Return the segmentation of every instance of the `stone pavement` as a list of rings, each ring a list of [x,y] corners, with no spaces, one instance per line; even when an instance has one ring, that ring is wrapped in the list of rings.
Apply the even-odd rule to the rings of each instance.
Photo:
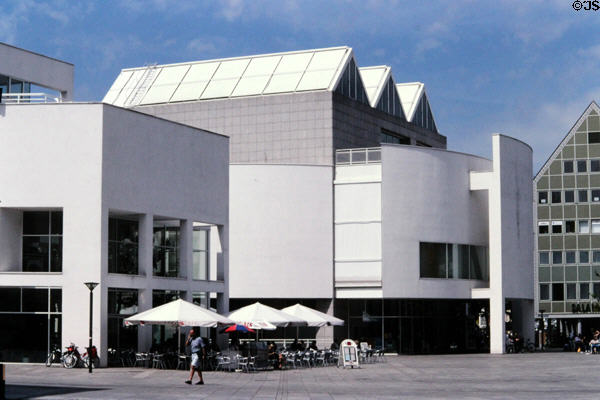
[[[331,367],[249,373],[205,372],[206,386],[184,385],[187,375],[186,371],[157,370],[137,368],[111,368],[95,370],[91,375],[84,369],[67,370],[57,366],[49,368],[37,365],[8,364],[6,373],[7,399],[14,399],[251,399],[467,399],[543,399],[576,398],[594,399],[600,397],[600,355],[589,355],[573,353],[536,353],[496,356],[484,354],[471,355],[417,356],[388,356],[386,363],[368,364],[359,369],[346,369]]]

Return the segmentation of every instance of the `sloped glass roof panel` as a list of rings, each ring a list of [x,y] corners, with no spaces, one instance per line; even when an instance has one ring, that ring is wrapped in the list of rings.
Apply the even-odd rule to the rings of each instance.
[[[288,92],[295,91],[301,78],[303,74],[300,72],[294,73],[273,75],[267,87],[263,92],[264,94],[277,93]]]
[[[257,95],[262,94],[264,90],[271,77],[270,75],[265,75],[259,76],[244,77],[240,80],[232,94],[232,96],[242,96]]]
[[[208,85],[202,94],[201,99],[218,98],[229,97],[239,80],[239,78],[237,77],[233,79],[229,79],[215,80],[210,81]]]
[[[207,63],[193,64],[187,73],[171,98],[171,101],[186,101],[199,99],[219,65],[219,62]]]
[[[180,66],[164,67],[153,83],[140,103],[141,104],[151,104],[156,103],[169,102],[175,90],[191,66],[188,65],[178,65]]]
[[[239,60],[235,60],[225,61],[221,62],[219,67],[215,73],[212,79],[217,80],[240,78],[248,65],[250,59],[241,59]]]
[[[115,100],[113,104],[120,107],[124,106],[129,97],[137,86],[145,71],[145,69],[141,69],[139,70],[134,70],[132,75],[123,88],[118,96]]]
[[[337,50],[325,51],[321,51],[315,52],[307,68],[307,71],[322,70],[331,70],[329,69],[337,70],[343,58],[346,53],[346,49],[339,49]]]
[[[253,76],[260,76],[267,75],[269,76],[273,74],[276,68],[282,57],[280,56],[273,56],[269,57],[265,57],[253,58],[250,62],[244,73],[244,77]]]
[[[305,71],[314,53],[310,52],[308,53],[302,53],[283,55],[281,60],[274,73],[275,75],[297,72],[301,72]]]
[[[334,69],[332,70],[312,71],[308,71],[304,73],[301,80],[296,89],[298,91],[304,90],[308,90],[327,89],[329,86],[335,74],[336,70]]]
[[[117,78],[105,96],[102,102],[109,103],[113,103],[116,99],[121,91],[133,74],[133,71],[122,71]]]

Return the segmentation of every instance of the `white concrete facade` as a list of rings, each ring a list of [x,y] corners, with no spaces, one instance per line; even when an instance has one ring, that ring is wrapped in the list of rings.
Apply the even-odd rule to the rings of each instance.
[[[81,347],[87,344],[88,290],[82,282],[93,281],[101,284],[94,290],[94,341],[105,365],[107,357],[107,301],[109,288],[137,289],[139,293],[139,311],[152,308],[152,289],[185,291],[188,301],[194,291],[216,293],[219,312],[228,312],[228,203],[222,199],[228,199],[228,141],[227,137],[142,114],[103,104],[62,103],[31,105],[0,105],[0,185],[2,190],[0,208],[0,287],[49,287],[62,289],[62,346],[74,341]],[[58,210],[63,212],[62,272],[23,272],[21,261],[21,214],[28,210]],[[136,275],[108,273],[108,216],[122,214],[137,216],[139,223],[139,269]],[[153,221],[166,219],[180,222],[179,278],[153,277]],[[214,267],[211,280],[192,280],[192,259],[191,238],[194,221],[213,225],[210,260]],[[150,341],[149,331],[140,331],[139,348],[147,349]]]
[[[68,101],[73,99],[73,87],[74,65],[69,63],[5,44],[0,42],[0,75],[7,76],[60,92],[62,99]]]

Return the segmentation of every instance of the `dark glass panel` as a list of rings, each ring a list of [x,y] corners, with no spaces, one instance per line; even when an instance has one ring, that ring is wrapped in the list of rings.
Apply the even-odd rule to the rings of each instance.
[[[487,254],[487,248],[480,246],[470,246],[470,279],[484,280],[488,280],[489,278]]]
[[[35,289],[23,288],[22,298],[23,312],[48,312],[48,289]]]
[[[561,203],[561,192],[559,191],[553,191],[552,194],[552,203]]]
[[[45,235],[49,234],[49,212],[43,211],[24,211],[23,214],[23,235]]]
[[[587,190],[579,190],[578,193],[579,198],[579,202],[587,202],[588,200],[588,194]]]
[[[548,300],[550,299],[549,290],[549,285],[547,284],[541,284],[540,287],[540,300]]]
[[[556,283],[552,284],[552,300],[555,301],[563,301],[564,299],[564,284],[562,283]]]
[[[132,315],[138,312],[138,290],[122,289],[109,289],[108,294],[108,314]]]
[[[11,81],[11,87],[10,92],[13,93],[22,93],[23,89],[23,83],[24,82],[13,79]]]
[[[541,204],[547,204],[548,200],[548,193],[544,191],[538,193],[538,202]]]
[[[446,244],[440,243],[430,243],[420,242],[420,276],[423,278],[446,278]]]
[[[573,161],[564,161],[563,164],[563,172],[566,173],[572,173],[574,170],[573,165]]]
[[[577,171],[580,172],[586,172],[587,170],[587,164],[586,160],[578,160],[577,163]]]
[[[588,141],[590,144],[595,143],[600,143],[600,132],[589,132],[588,135]]]
[[[51,212],[51,233],[53,234],[62,235],[63,231],[63,212],[61,211],[55,211]]]
[[[49,247],[48,249],[49,241],[49,237],[45,236],[25,236],[23,239],[23,260],[22,258],[23,271],[28,272],[45,272],[49,271]]]
[[[580,294],[579,298],[582,300],[589,300],[590,295],[589,288],[589,283],[585,282],[587,283],[580,283]]]
[[[599,172],[600,170],[600,160],[591,160],[590,164],[590,168],[591,172]]]
[[[50,312],[61,312],[62,310],[62,290],[60,289],[50,289]]]
[[[58,236],[51,236],[51,245],[50,272],[62,272],[62,237]]]
[[[574,202],[574,191],[570,190],[569,191],[565,191],[565,202],[568,203]]]
[[[0,334],[0,361],[9,362],[21,362],[40,363],[45,361],[48,351],[48,315],[22,314],[0,314],[0,326],[2,330],[2,334]]]
[[[62,315],[50,315],[50,349],[57,348],[61,348],[62,319]]]
[[[0,311],[4,312],[8,312],[12,311],[17,312],[21,311],[21,288],[14,288],[8,287],[6,288],[0,288]]]
[[[589,263],[589,252],[587,251],[580,251],[579,254],[579,262],[582,263]]]

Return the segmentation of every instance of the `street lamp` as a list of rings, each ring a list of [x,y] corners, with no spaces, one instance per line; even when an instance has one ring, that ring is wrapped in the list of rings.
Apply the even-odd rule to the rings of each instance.
[[[92,356],[92,337],[93,315],[93,292],[94,288],[99,284],[95,282],[85,282],[86,287],[90,290],[90,295],[89,308],[90,306],[89,315],[89,338],[88,359],[89,373],[92,373],[92,365],[93,361]]]

